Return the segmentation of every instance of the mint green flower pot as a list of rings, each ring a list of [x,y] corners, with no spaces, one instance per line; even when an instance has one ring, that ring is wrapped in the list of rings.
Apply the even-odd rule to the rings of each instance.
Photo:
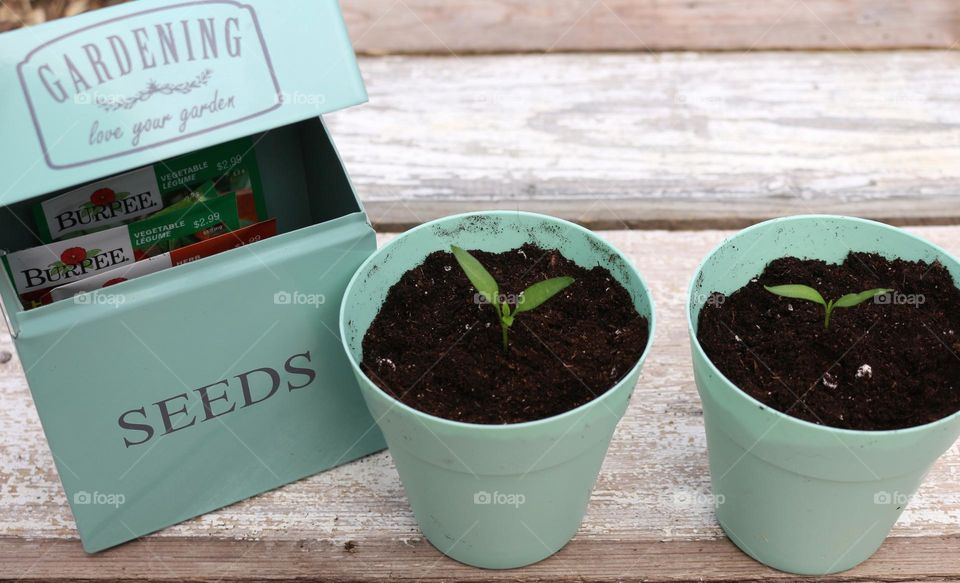
[[[867,559],[878,549],[931,466],[954,442],[960,433],[960,412],[931,424],[893,431],[858,431],[830,428],[799,420],[771,409],[747,395],[725,378],[707,358],[696,337],[697,318],[710,292],[732,293],[760,274],[769,261],[787,255],[840,263],[850,250],[876,252],[887,257],[931,262],[939,259],[960,282],[960,264],[944,250],[899,229],[871,221],[838,216],[792,216],[768,221],[741,231],[713,250],[695,272],[689,292],[688,321],[696,382],[703,405],[713,490],[717,498],[717,519],[732,541],[756,560],[783,571],[811,575],[822,575],[847,570]]]
[[[385,245],[362,265],[348,285],[341,308],[340,333],[368,407],[384,435],[418,524],[426,537],[438,550],[461,562],[484,568],[515,568],[540,561],[563,548],[579,528],[614,429],[624,413],[654,335],[654,309],[647,286],[626,257],[592,232],[564,220],[528,213],[501,211],[451,216],[414,228]],[[501,253],[528,242],[559,250],[568,258],[584,267],[603,265],[629,291],[640,314],[648,318],[650,333],[643,355],[627,375],[606,393],[581,407],[547,419],[511,425],[479,425],[446,420],[415,410],[388,396],[360,371],[363,336],[380,308],[390,287],[434,250],[449,250],[450,244]]]

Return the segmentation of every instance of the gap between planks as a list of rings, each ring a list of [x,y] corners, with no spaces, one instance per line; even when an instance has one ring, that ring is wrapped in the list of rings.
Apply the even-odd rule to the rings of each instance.
[[[773,204],[769,200],[755,199],[748,201],[701,201],[615,200],[585,201],[551,200],[547,201],[509,200],[489,202],[451,201],[365,201],[364,206],[372,225],[379,232],[401,232],[429,221],[455,214],[497,210],[530,212],[550,215],[573,222],[594,230],[655,230],[684,231],[741,229],[772,218],[808,214],[831,214],[861,217],[897,226],[947,226],[960,224],[960,197],[918,197],[895,202],[885,200],[855,203],[824,201],[815,205],[795,204],[785,201]]]

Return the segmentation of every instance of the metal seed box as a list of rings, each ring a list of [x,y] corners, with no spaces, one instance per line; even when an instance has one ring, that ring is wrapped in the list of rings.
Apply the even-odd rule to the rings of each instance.
[[[0,172],[0,248],[11,252],[40,244],[32,209],[42,200],[96,180],[239,138],[251,139],[269,216],[277,217],[278,236],[112,286],[109,295],[84,294],[27,311],[21,302],[6,271],[0,272],[0,292],[6,317],[85,549],[92,553],[384,448],[384,444],[363,403],[335,331],[341,294],[354,270],[375,248],[375,237],[319,115],[365,101],[365,92],[337,3],[333,0],[200,0],[188,2],[142,0],[0,35]]]

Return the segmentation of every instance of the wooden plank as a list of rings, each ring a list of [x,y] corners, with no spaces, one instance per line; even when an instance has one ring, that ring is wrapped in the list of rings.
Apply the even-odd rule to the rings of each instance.
[[[273,541],[245,541],[218,539],[153,538],[132,543],[92,557],[84,554],[76,542],[59,540],[43,542],[0,539],[0,571],[18,580],[67,581],[202,581],[221,582],[264,581],[384,582],[407,581],[533,582],[684,581],[724,582],[741,581],[795,581],[801,578],[758,565],[726,539],[718,540],[662,542],[653,540],[628,541],[607,539],[578,540],[560,553],[540,563],[521,570],[492,571],[472,568],[447,559],[420,537],[409,541],[365,539],[352,546],[315,539],[285,539]],[[845,573],[815,580],[837,582],[858,581],[889,582],[954,580],[960,571],[960,538],[952,537],[890,538],[871,560]]]
[[[363,201],[381,229],[396,229],[451,212],[489,208],[541,210],[606,228],[731,228],[773,216],[812,212],[854,214],[902,224],[946,224],[960,222],[960,83],[954,73],[960,65],[960,51],[824,53],[534,55],[456,58],[420,57],[367,58],[360,61],[372,100],[367,105],[328,115],[331,130]]]
[[[959,38],[960,5],[950,0],[768,0],[750,3],[715,0],[343,0],[342,5],[356,49],[369,54],[410,53],[464,54],[469,53],[535,51],[612,51],[807,49],[952,48]]]
[[[52,580],[74,578],[106,581],[137,578],[213,580],[303,579],[388,581],[406,579],[531,580],[671,580],[697,578],[719,581],[784,577],[751,561],[726,541],[706,500],[710,487],[700,406],[693,381],[683,307],[688,278],[702,257],[728,233],[721,231],[617,231],[600,233],[633,258],[650,285],[658,306],[658,335],[631,404],[614,437],[582,528],[575,539],[556,556],[528,569],[506,572],[478,571],[443,558],[420,536],[388,453],[380,453],[197,518],[94,557],[84,557],[16,357],[0,366],[0,579]],[[960,473],[960,448],[956,444],[933,468],[878,555],[855,570],[828,580],[910,580],[960,577],[960,499],[956,494],[956,478]],[[955,253],[960,253],[960,227],[927,227],[910,229]],[[0,335],[0,352],[13,350],[8,335]],[[357,546],[350,553],[344,545],[351,541]]]
[[[436,54],[491,52],[701,50],[821,49],[952,48],[959,39],[960,6],[951,0],[770,0],[750,3],[716,0],[340,0],[356,50],[369,54],[432,53]],[[44,21],[94,8],[109,2],[102,0],[62,0],[31,3],[24,0],[0,5],[0,30]]]

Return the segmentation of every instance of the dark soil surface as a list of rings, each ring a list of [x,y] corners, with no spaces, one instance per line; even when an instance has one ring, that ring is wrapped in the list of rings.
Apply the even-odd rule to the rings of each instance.
[[[943,265],[887,259],[875,254],[851,253],[840,266],[789,257],[771,261],[761,276],[729,296],[706,304],[699,317],[698,339],[710,359],[726,377],[757,400],[791,416],[828,426],[860,430],[885,430],[911,427],[938,420],[960,410],[960,291]],[[816,288],[826,300],[875,288],[891,288],[896,291],[853,307],[834,309],[828,329],[824,329],[824,307],[812,302],[775,296],[762,286],[801,284]]]
[[[631,370],[645,349],[648,336],[648,321],[638,314],[627,291],[603,268],[583,269],[556,252],[527,244],[518,249],[498,254],[469,250],[498,281],[501,295],[514,296],[533,283],[554,277],[571,276],[577,281],[532,311],[518,314],[510,332],[509,353],[503,350],[499,321],[492,307],[475,302],[476,292],[450,252],[434,252],[420,266],[408,272],[390,290],[385,302],[363,339],[363,372],[385,391],[410,406],[433,415],[458,421],[485,424],[519,423],[549,417],[577,407],[605,393]]]

